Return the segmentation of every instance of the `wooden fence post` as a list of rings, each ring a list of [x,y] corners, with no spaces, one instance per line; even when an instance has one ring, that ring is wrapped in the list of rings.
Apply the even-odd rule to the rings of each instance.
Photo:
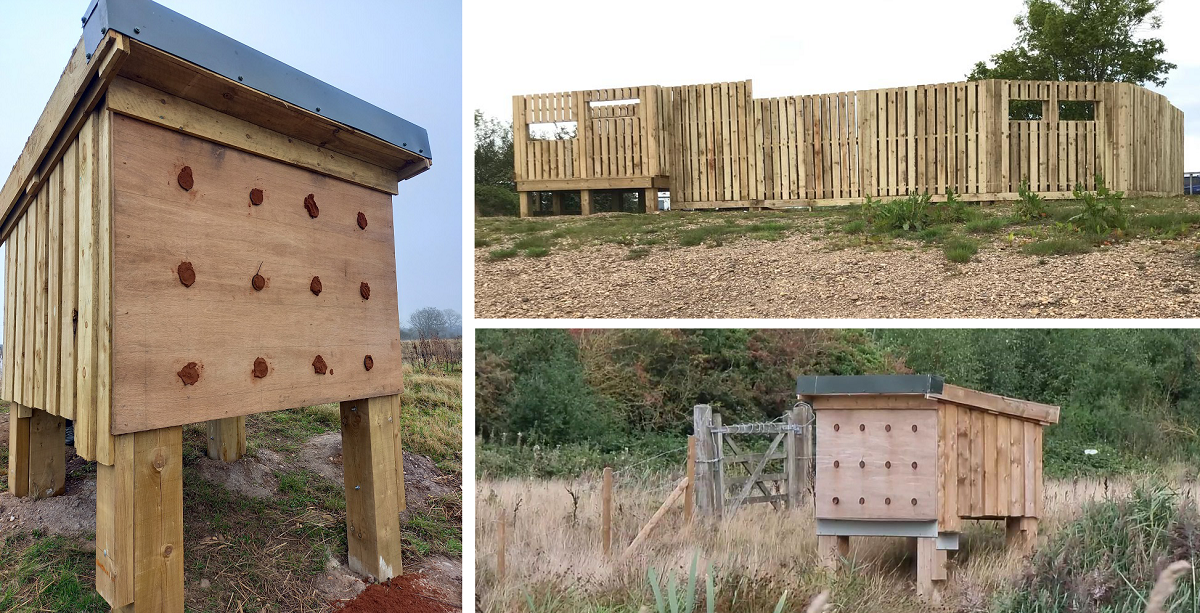
[[[803,426],[803,433],[800,438],[799,454],[800,464],[803,469],[801,473],[801,485],[804,490],[811,490],[815,473],[815,416],[813,406],[808,403],[801,403],[797,421]]]
[[[806,476],[804,453],[801,452],[804,447],[803,436],[809,432],[801,417],[801,407],[797,406],[788,413],[787,425],[794,430],[787,437],[787,463],[786,467],[788,504],[789,508],[794,510],[800,507],[803,489],[807,484],[802,482]],[[798,426],[802,428],[798,433],[794,429]]]
[[[611,544],[612,540],[611,533],[612,507],[613,471],[610,467],[606,467],[603,472],[602,503],[602,551],[604,556],[609,556],[611,552]]]
[[[726,492],[724,478],[724,464],[723,455],[724,439],[723,434],[717,432],[713,438],[713,446],[714,450],[712,466],[712,475],[714,506],[714,513],[719,519],[724,517],[725,496]],[[714,429],[720,429],[722,425],[722,416],[718,413],[712,413],[712,424]]]
[[[660,507],[643,528],[639,532],[631,543],[620,556],[619,561],[623,563],[629,559],[629,558],[637,548],[648,536],[658,524],[670,508],[681,497],[689,481],[685,476],[680,482]]]
[[[712,449],[712,439],[709,429],[711,421],[711,407],[707,405],[694,405],[694,424],[693,429],[696,442],[696,467],[698,486],[697,506],[700,514],[711,515],[714,511],[712,471],[712,459],[716,456]]]
[[[688,438],[688,449],[686,475],[688,482],[684,495],[684,508],[683,513],[685,525],[690,525],[693,515],[695,499],[696,457],[696,438],[694,434]]]
[[[505,512],[501,509],[497,530],[497,561],[496,570],[498,583],[504,582],[506,571],[506,562],[505,558],[506,552],[506,523]]]

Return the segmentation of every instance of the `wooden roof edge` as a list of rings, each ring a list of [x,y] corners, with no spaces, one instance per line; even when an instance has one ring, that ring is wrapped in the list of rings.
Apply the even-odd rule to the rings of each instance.
[[[941,394],[929,394],[930,397],[953,403],[1007,415],[1048,425],[1058,423],[1060,416],[1060,406],[1052,405],[998,395],[949,384],[944,384]]]
[[[77,44],[62,74],[4,184],[0,189],[0,242],[4,241],[27,205],[27,194],[36,193],[47,176],[47,172],[60,158],[81,127],[87,116],[95,107],[130,52],[129,39],[111,30],[92,55],[86,52],[83,37]]]

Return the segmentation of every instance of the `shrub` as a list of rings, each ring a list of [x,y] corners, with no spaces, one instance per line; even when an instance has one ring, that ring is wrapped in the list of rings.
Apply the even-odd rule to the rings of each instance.
[[[1024,178],[1018,187],[1018,193],[1019,199],[1015,209],[1016,214],[1022,220],[1027,221],[1044,218],[1047,214],[1044,201],[1037,193],[1030,190],[1028,180]]]
[[[528,257],[538,258],[547,256],[550,253],[550,249],[543,247],[533,247],[526,250],[524,254]]]
[[[847,223],[842,226],[842,231],[848,234],[861,234],[866,228],[866,221],[859,219]]]
[[[1085,232],[1098,235],[1106,235],[1116,230],[1126,230],[1128,219],[1122,202],[1124,195],[1121,191],[1114,192],[1107,189],[1101,175],[1097,174],[1096,179],[1097,188],[1095,192],[1084,191],[1082,184],[1077,184],[1073,192],[1074,197],[1080,201],[1082,209],[1079,213],[1070,218],[1070,222]]]
[[[519,198],[515,191],[509,188],[490,185],[476,184],[475,189],[475,202],[481,216],[517,216],[519,212]]]
[[[945,202],[933,206],[931,216],[934,223],[946,224],[951,223],[958,223],[971,220],[979,214],[976,211],[969,208],[967,203],[959,199],[953,190],[947,190],[947,198]]]
[[[977,234],[984,233],[992,233],[996,232],[1004,226],[1006,219],[999,217],[984,217],[967,222],[965,227],[968,232]]]
[[[867,221],[880,231],[887,231],[898,230],[908,232],[918,232],[930,225],[930,194],[914,194],[907,197],[878,203],[869,199],[863,206]]]
[[[965,263],[978,253],[978,243],[971,239],[960,237],[956,237],[947,241],[943,248],[944,253],[947,259],[953,262],[960,263]]]
[[[509,258],[516,256],[520,252],[514,248],[504,248],[490,251],[488,259],[492,261],[496,261]]]

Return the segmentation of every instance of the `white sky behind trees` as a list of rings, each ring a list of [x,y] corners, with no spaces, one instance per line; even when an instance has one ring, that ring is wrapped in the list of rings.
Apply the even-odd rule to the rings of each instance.
[[[511,121],[511,95],[612,87],[704,83],[752,79],[754,97],[815,94],[964,80],[974,64],[1010,46],[1018,35],[1012,19],[1024,11],[1022,0],[846,0],[839,2],[777,1],[707,2],[660,2],[652,0],[609,0],[601,4],[552,0],[491,1],[468,0],[465,4],[465,95],[468,107]],[[1164,0],[1160,9],[1164,27],[1152,34],[1165,40],[1167,60],[1178,65],[1160,91],[1185,113],[1185,171],[1200,171],[1200,3],[1195,0]]]

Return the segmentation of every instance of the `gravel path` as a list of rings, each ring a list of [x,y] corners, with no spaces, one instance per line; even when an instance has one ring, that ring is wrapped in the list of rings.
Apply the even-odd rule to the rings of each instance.
[[[1200,316],[1200,265],[1191,241],[1133,241],[1086,254],[1040,258],[1026,255],[1001,240],[985,246],[969,264],[950,264],[938,248],[874,251],[855,248],[833,251],[802,233],[777,242],[737,241],[718,247],[656,248],[642,260],[624,261],[628,249],[611,245],[553,252],[545,258],[519,257],[489,263],[486,249],[475,250],[476,317],[484,318],[1127,318],[1179,318]]]

